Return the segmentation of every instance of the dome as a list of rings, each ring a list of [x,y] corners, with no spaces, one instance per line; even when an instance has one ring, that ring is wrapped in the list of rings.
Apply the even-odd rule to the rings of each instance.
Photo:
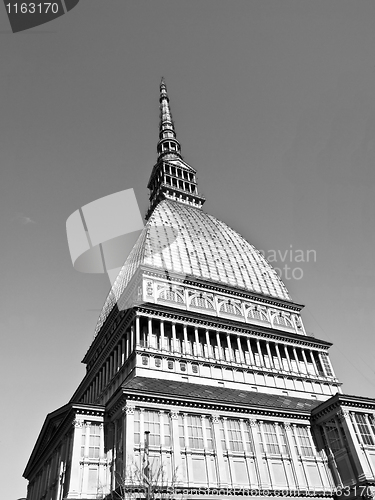
[[[140,235],[113,285],[98,321],[97,330],[99,329],[139,266],[144,265],[182,276],[201,279],[213,283],[225,285],[279,299],[291,301],[291,298],[284,284],[270,264],[266,260],[263,255],[235,231],[222,222],[202,210],[173,200],[165,199],[157,205]]]

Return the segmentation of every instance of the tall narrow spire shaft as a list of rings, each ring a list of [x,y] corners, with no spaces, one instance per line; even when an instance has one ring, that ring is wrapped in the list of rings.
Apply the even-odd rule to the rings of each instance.
[[[158,160],[162,157],[171,158],[181,157],[181,146],[177,139],[173,120],[170,108],[168,93],[164,78],[162,78],[160,85],[160,113],[159,136],[159,141],[157,146],[158,156]]]
[[[146,220],[148,220],[156,207],[162,200],[173,200],[197,208],[201,208],[205,201],[204,197],[198,193],[196,170],[187,163],[181,156],[181,147],[179,142],[176,137],[175,129],[170,107],[166,84],[163,77],[160,86],[160,112],[159,139],[157,147],[158,155],[157,163],[154,165],[148,185],[150,192],[150,201],[149,208],[146,214]]]

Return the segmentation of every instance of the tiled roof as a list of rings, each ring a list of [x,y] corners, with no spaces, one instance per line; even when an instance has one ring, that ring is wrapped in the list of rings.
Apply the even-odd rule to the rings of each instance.
[[[165,398],[169,397],[208,402],[219,404],[247,406],[261,409],[297,412],[309,412],[315,407],[319,405],[320,401],[249,391],[244,391],[233,389],[196,384],[188,382],[182,382],[142,377],[136,377],[123,384],[124,392],[137,392],[151,396],[155,395],[159,395]]]
[[[171,272],[194,277],[285,300],[291,301],[288,291],[276,272],[259,251],[239,234],[221,221],[197,208],[170,200],[162,200],[155,209],[138,239],[117,278],[103,308],[97,324],[96,332],[99,330],[138,267],[142,264]]]

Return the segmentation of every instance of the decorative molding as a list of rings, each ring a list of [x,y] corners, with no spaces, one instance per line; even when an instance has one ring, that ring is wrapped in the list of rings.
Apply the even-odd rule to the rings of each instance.
[[[123,413],[125,413],[127,415],[134,415],[135,405],[131,403],[127,402],[125,406],[122,409]]]
[[[342,408],[337,412],[337,416],[340,422],[344,421],[345,420],[350,418],[350,412],[347,410]]]
[[[177,420],[179,415],[179,411],[173,410],[170,413],[171,419],[173,420]]]
[[[147,296],[152,297],[153,295],[153,281],[147,281],[146,284],[146,292]]]
[[[85,425],[84,424],[83,420],[80,420],[75,418],[72,423],[72,425],[76,428],[81,428]]]

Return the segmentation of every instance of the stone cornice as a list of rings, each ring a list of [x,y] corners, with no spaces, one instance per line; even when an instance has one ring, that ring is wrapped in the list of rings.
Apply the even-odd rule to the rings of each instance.
[[[176,309],[172,310],[165,305],[148,303],[135,307],[135,310],[147,316],[162,318],[172,321],[179,321],[212,329],[246,335],[251,335],[255,337],[282,342],[290,342],[291,344],[328,350],[332,343],[312,337],[282,331],[253,324],[238,323],[234,324],[230,320],[225,318],[206,315],[200,312],[188,311],[183,311]]]
[[[78,403],[69,403],[47,415],[44,423],[23,474],[26,479],[30,480],[34,474],[46,461],[59,445],[64,437],[73,431],[73,426],[77,415],[86,415],[89,417],[104,417],[105,410],[104,406],[98,405],[90,405]],[[53,420],[58,420],[57,426],[53,427]]]
[[[361,397],[353,396],[342,394],[337,394],[326,401],[322,403],[312,411],[312,420],[315,421],[333,412],[334,413],[338,411],[342,407],[357,409],[364,409],[368,410],[375,411],[375,399],[365,397]]]
[[[311,410],[301,411],[291,411],[280,409],[270,409],[253,406],[232,404],[216,402],[195,401],[187,398],[167,395],[148,394],[133,390],[123,389],[123,393],[116,398],[111,407],[108,406],[108,416],[113,417],[125,404],[125,402],[131,401],[135,403],[150,403],[188,408],[192,411],[195,409],[206,410],[211,413],[213,411],[246,414],[250,416],[264,416],[284,418],[303,419],[310,419]]]

